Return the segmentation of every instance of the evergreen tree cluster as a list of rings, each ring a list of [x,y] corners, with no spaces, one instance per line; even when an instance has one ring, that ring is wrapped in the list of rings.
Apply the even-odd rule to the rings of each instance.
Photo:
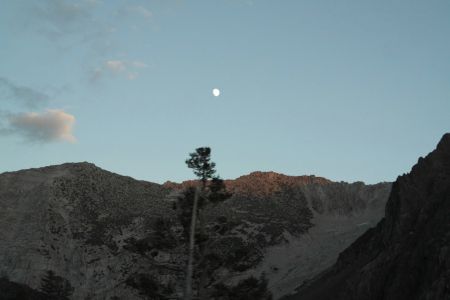
[[[62,277],[58,276],[50,269],[41,280],[41,286],[40,291],[45,295],[45,299],[50,300],[69,300],[73,292],[73,288],[68,280]]]
[[[272,300],[272,293],[268,290],[267,286],[268,282],[263,273],[259,279],[252,276],[241,281],[235,286],[230,287],[223,284],[218,284],[215,286],[215,290],[213,294],[213,299],[216,300]]]

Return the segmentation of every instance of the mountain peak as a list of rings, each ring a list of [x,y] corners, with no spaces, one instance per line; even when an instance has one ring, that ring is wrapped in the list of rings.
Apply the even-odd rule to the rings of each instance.
[[[234,193],[249,194],[253,196],[266,196],[278,191],[284,187],[294,187],[317,184],[320,185],[333,183],[331,181],[322,177],[317,177],[313,175],[295,176],[291,176],[271,171],[255,171],[245,175],[241,176],[235,179],[229,179],[225,180],[226,187]],[[198,181],[194,180],[188,180],[181,183],[177,183],[169,181],[166,182],[162,185],[167,188],[172,188],[176,189],[194,185]]]
[[[315,183],[322,184],[331,183],[331,181],[325,178],[312,175],[292,176],[279,173],[272,171],[255,171],[245,175],[241,176],[235,179],[235,181],[259,180],[264,181],[266,180],[271,181],[275,181],[289,183],[306,184],[310,184]]]
[[[437,146],[436,151],[436,152],[443,153],[450,153],[450,133],[445,133],[447,134],[444,134]]]
[[[319,184],[319,185],[332,183],[327,178],[317,177],[313,175],[307,176],[290,176],[270,171],[266,172],[256,171],[246,175],[244,175],[234,180],[227,180],[226,183],[231,189],[239,191],[244,191],[253,195],[267,195],[277,191],[286,186],[294,187],[295,186],[301,186],[313,184]]]

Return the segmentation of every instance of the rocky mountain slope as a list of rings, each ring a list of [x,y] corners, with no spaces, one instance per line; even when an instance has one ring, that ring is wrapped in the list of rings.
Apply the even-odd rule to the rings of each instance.
[[[450,134],[445,134],[434,151],[424,158],[420,158],[409,174],[400,176],[394,184],[386,208],[386,217],[374,228],[369,230],[340,255],[336,264],[311,283],[301,287],[296,295],[284,299],[319,300],[331,299],[336,300],[366,300],[393,299],[397,300],[432,299],[441,300],[450,299]]]
[[[141,299],[150,285],[161,294],[176,298],[181,294],[186,253],[185,240],[173,206],[178,193],[190,182],[181,184],[169,183],[161,185],[140,181],[105,171],[90,163],[76,163],[0,174],[0,277],[38,289],[42,278],[49,269],[68,280],[74,289],[73,299]],[[334,263],[339,253],[365,231],[381,219],[391,186],[388,182],[373,185],[338,183],[314,176],[287,176],[271,172],[257,172],[232,180],[225,183],[234,196],[226,202],[207,211],[211,224],[219,225],[219,217],[226,220],[228,228],[226,235],[216,235],[214,254],[220,257],[220,263],[211,276],[212,281],[222,281],[232,286],[243,278],[265,272],[275,299],[293,291],[299,282],[309,279]]]
[[[333,264],[337,260],[338,254],[369,228],[375,226],[383,216],[385,204],[391,188],[391,183],[381,183],[373,185],[366,185],[360,182],[350,184],[342,182],[333,182],[324,178],[312,176],[288,176],[271,172],[254,172],[233,180],[226,180],[227,188],[235,195],[223,206],[217,207],[216,211],[231,212],[229,218],[241,224],[238,228],[245,234],[246,240],[253,244],[263,241],[261,247],[265,255],[260,264],[236,277],[239,279],[251,274],[265,273],[269,280],[269,286],[276,299],[281,296],[293,292],[300,282],[306,281]],[[180,184],[167,182],[163,185],[174,189],[180,189],[195,184],[191,180]]]

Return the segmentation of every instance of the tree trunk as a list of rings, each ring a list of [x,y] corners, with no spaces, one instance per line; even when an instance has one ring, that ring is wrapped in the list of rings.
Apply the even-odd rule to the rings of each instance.
[[[205,300],[205,288],[207,280],[207,264],[205,260],[205,250],[206,250],[205,246],[205,241],[203,240],[199,245],[200,258],[202,259],[203,263],[200,264],[201,267],[199,279],[198,300]],[[199,220],[199,226],[200,226],[199,230],[202,235],[202,238],[204,238],[205,230],[205,222],[204,215],[200,209],[198,218]]]
[[[189,242],[188,257],[188,262],[186,274],[185,293],[184,300],[192,300],[192,285],[193,269],[193,265],[195,245],[195,233],[196,227],[197,215],[199,196],[199,189],[197,186],[195,193],[194,201],[193,205],[191,221],[190,234]]]

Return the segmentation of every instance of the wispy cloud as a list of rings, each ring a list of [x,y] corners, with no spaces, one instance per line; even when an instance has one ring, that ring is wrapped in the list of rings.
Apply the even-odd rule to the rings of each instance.
[[[94,0],[39,0],[30,5],[26,2],[25,8],[20,11],[21,15],[26,18],[25,23],[29,24],[28,28],[54,41],[62,42],[71,46],[76,42],[92,48],[101,48],[103,52],[105,47],[111,48],[113,34],[117,31],[117,27],[123,27],[127,24],[132,23],[139,23],[140,20],[149,21],[153,19],[153,14],[150,9],[142,5],[136,5],[122,4],[109,6],[114,8],[109,11],[105,9],[107,2]]]
[[[31,33],[35,36],[43,38],[51,42],[53,46],[65,52],[69,52],[74,49],[78,49],[78,52],[85,51],[89,55],[96,56],[108,53],[115,47],[113,27],[115,27],[108,14],[103,12],[105,7],[101,1],[87,0],[50,0],[28,1],[22,0],[16,11],[11,12],[15,17],[18,26],[23,28],[18,34],[26,32]]]
[[[91,11],[97,6],[97,1],[77,0],[73,1],[65,0],[43,0],[34,3],[31,10],[29,10],[30,16],[33,20],[36,26],[34,29],[50,38],[60,38],[69,35],[90,35],[95,27],[92,26],[94,22]]]
[[[123,5],[117,10],[116,14],[119,19],[132,19],[136,21],[137,16],[138,17],[142,18],[147,21],[152,20],[153,16],[153,15],[152,11],[148,8],[142,5]]]
[[[137,6],[128,6],[127,9],[129,12],[134,13],[148,20],[152,18],[153,16],[152,12],[147,8],[143,6],[139,5]]]
[[[105,77],[110,76],[122,77],[131,80],[137,78],[141,70],[148,67],[146,64],[140,61],[111,60],[107,60],[99,67],[94,70],[91,75],[91,82],[96,82]]]
[[[33,109],[41,106],[48,102],[50,97],[46,94],[26,86],[18,85],[6,78],[0,77],[0,100],[10,101],[14,102],[22,106]]]
[[[108,73],[122,76],[131,80],[139,76],[139,66],[131,66],[128,61],[124,60],[126,71],[114,73],[105,65],[95,68],[95,62],[123,52],[121,48],[122,33],[142,27],[149,26],[154,26],[154,14],[146,4],[138,4],[133,1],[120,1],[112,3],[102,0],[42,0],[30,2],[23,0],[9,13],[14,16],[15,24],[9,24],[13,28],[22,28],[16,32],[22,34],[27,32],[39,37],[47,39],[54,46],[61,50],[61,53],[70,53],[77,48],[77,55],[82,52],[85,56],[80,65],[89,75],[93,81],[105,77]]]
[[[7,120],[8,126],[0,131],[3,134],[13,134],[21,136],[25,141],[42,143],[55,142],[67,142],[74,143],[76,139],[73,134],[73,127],[75,123],[75,117],[61,110],[50,110],[40,113],[32,112],[9,115]]]

